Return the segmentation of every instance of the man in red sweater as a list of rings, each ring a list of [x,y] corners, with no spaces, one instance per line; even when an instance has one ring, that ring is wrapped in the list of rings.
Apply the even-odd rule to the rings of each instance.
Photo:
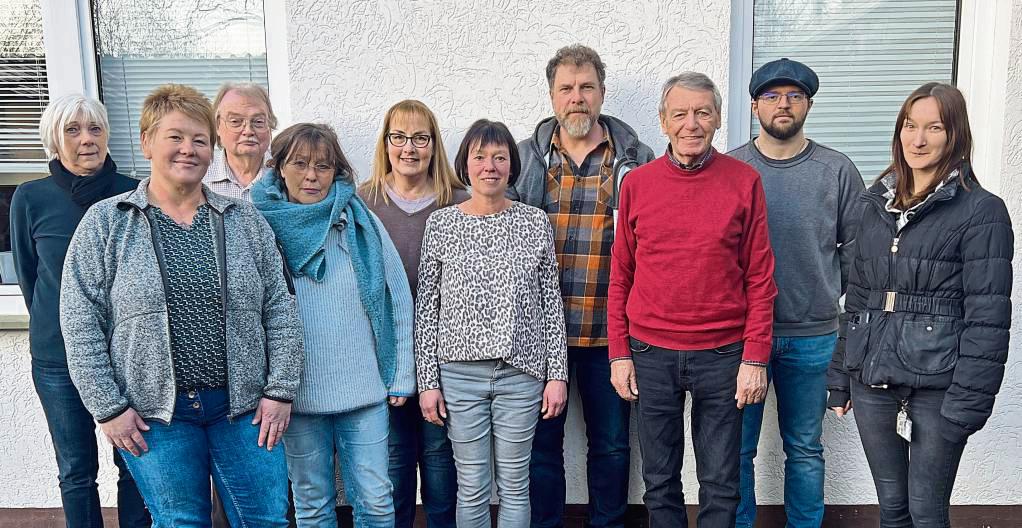
[[[692,432],[700,491],[699,528],[729,528],[734,526],[738,503],[742,407],[764,400],[767,385],[766,366],[772,346],[773,302],[776,294],[763,188],[758,173],[748,165],[714,150],[710,144],[721,122],[721,97],[714,83],[702,73],[686,72],[669,79],[664,85],[659,111],[662,129],[671,143],[665,155],[630,172],[621,187],[619,218],[612,255],[608,313],[608,333],[612,383],[622,399],[638,401],[639,441],[643,458],[644,498],[653,528],[688,526],[680,477],[684,442],[684,410],[687,391],[692,397]]]

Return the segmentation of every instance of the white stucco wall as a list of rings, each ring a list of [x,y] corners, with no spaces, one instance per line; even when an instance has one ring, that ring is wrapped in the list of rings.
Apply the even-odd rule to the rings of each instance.
[[[688,69],[703,71],[718,81],[727,101],[729,0],[648,0],[636,3],[582,0],[572,3],[530,3],[501,0],[431,2],[400,0],[352,0],[348,2],[293,0],[287,2],[291,109],[292,121],[324,121],[336,126],[346,151],[363,177],[368,174],[372,148],[387,106],[405,97],[419,98],[438,114],[450,154],[471,122],[480,117],[504,120],[518,139],[530,134],[535,123],[550,113],[544,74],[545,63],[557,47],[580,41],[598,49],[608,66],[607,97],[603,112],[626,119],[659,154],[665,144],[655,118],[659,84],[671,74]],[[12,477],[17,484],[0,488],[0,507],[59,507],[55,465],[43,415],[31,384],[27,332],[0,332],[0,384],[6,397],[0,409],[0,475]],[[1022,256],[1016,258],[1015,320],[1005,384],[987,428],[970,439],[953,498],[955,504],[1022,504],[1022,291]],[[828,504],[875,504],[875,493],[852,420],[828,417],[825,424]],[[1016,232],[1022,232],[1022,67],[1022,0],[1014,0],[1001,192],[1016,222]],[[771,396],[760,447],[758,492],[761,503],[781,504],[783,460]],[[576,398],[569,411],[566,461],[570,503],[585,503],[584,434]],[[115,475],[108,457],[102,457],[100,490],[104,505],[113,505]],[[691,445],[686,448],[684,480],[689,502],[697,497]],[[637,449],[633,448],[631,501],[642,502]],[[726,130],[719,131],[716,143],[722,149]]]

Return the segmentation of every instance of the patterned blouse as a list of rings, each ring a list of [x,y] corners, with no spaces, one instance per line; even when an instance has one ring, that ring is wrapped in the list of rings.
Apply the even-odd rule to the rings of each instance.
[[[165,285],[175,380],[177,391],[224,388],[228,387],[225,322],[214,236],[208,205],[203,204],[198,209],[190,226],[181,226],[155,206],[151,210],[151,219],[155,221],[159,237],[160,249],[166,266]]]
[[[552,231],[547,215],[538,208],[514,202],[508,209],[491,215],[475,216],[464,213],[457,207],[443,208],[431,214],[426,225],[420,265],[415,327],[415,352],[419,392],[439,388],[439,364],[448,362],[500,359],[542,381],[550,379],[567,380],[565,324]]]

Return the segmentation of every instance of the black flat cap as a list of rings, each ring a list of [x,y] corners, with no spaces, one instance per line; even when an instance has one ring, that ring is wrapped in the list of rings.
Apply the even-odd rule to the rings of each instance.
[[[800,62],[783,58],[763,65],[754,72],[751,79],[749,89],[750,95],[755,98],[769,87],[784,84],[792,84],[801,88],[811,99],[819,89],[819,78],[813,70]]]

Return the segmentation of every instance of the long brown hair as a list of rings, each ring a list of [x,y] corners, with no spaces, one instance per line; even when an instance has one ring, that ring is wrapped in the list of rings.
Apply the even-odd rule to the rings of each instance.
[[[423,102],[408,99],[396,103],[386,112],[381,130],[377,140],[369,179],[361,185],[371,202],[381,198],[388,204],[389,199],[385,191],[386,177],[392,170],[387,148],[387,135],[390,131],[390,126],[396,115],[421,117],[428,123],[433,151],[428,171],[428,177],[432,179],[437,205],[442,207],[452,203],[455,189],[464,189],[465,187],[457,178],[447,157],[436,117]]]
[[[892,173],[896,175],[895,205],[903,209],[913,206],[933,192],[934,188],[956,168],[960,169],[959,180],[964,189],[968,190],[967,179],[978,181],[971,170],[972,136],[964,96],[956,87],[943,83],[931,82],[923,85],[912,92],[903,104],[898,114],[892,142],[892,164],[881,173],[880,178]],[[937,177],[929,186],[920,193],[915,193],[913,173],[905,158],[901,142],[900,135],[909,111],[916,102],[927,97],[932,97],[936,100],[947,137],[946,147],[937,165],[935,173]]]

